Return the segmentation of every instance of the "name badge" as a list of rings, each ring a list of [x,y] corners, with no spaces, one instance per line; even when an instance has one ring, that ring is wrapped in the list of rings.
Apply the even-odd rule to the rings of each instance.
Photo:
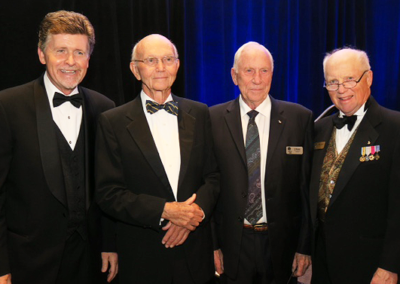
[[[301,146],[287,146],[286,149],[286,154],[291,155],[303,155],[303,147]]]
[[[325,145],[325,142],[318,142],[314,144],[314,150],[319,150],[324,149]]]

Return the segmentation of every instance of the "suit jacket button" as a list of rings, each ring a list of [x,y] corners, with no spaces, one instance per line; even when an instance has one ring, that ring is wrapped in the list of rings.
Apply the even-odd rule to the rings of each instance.
[[[242,197],[245,198],[247,197],[247,193],[243,192],[242,193]]]

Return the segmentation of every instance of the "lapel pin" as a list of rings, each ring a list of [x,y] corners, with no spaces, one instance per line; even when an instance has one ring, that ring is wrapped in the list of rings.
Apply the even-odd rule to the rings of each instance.
[[[369,141],[366,143],[369,145],[372,143]]]
[[[278,120],[278,123],[281,124],[283,122],[280,120]]]

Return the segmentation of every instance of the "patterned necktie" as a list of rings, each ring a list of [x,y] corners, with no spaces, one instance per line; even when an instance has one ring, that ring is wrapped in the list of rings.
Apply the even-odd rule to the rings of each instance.
[[[245,217],[248,222],[253,225],[261,218],[263,213],[262,209],[261,188],[260,163],[260,143],[258,130],[257,126],[255,122],[255,118],[258,114],[258,112],[254,110],[247,113],[250,117],[247,130],[246,141],[246,151],[248,174],[248,197],[247,204],[245,212]]]
[[[343,116],[342,118],[337,116],[338,117],[333,118],[333,123],[336,128],[339,129],[343,128],[345,124],[346,125],[347,123],[348,130],[351,131],[357,119],[357,116],[355,115],[351,115],[353,116]]]
[[[77,108],[78,108],[82,105],[82,101],[83,99],[81,94],[78,94],[80,93],[70,96],[66,96],[60,93],[56,92],[53,98],[53,107],[57,107],[64,103],[68,101],[74,106]]]
[[[178,103],[174,101],[170,101],[165,103],[166,104],[159,104],[156,102],[148,100],[146,100],[146,108],[148,113],[153,114],[158,111],[158,110],[163,109],[169,113],[176,116],[178,115]]]

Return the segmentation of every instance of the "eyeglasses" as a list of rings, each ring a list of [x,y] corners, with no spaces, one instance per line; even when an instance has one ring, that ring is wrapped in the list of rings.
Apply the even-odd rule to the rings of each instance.
[[[154,57],[150,57],[142,60],[132,60],[135,62],[141,62],[149,66],[153,67],[159,64],[159,58]],[[161,58],[161,62],[162,61],[164,65],[169,66],[173,65],[176,61],[178,58],[174,56],[165,56]]]
[[[342,83],[341,84],[337,83],[328,83],[324,82],[323,88],[324,87],[329,91],[336,91],[338,90],[340,85],[344,85],[342,86],[347,89],[351,89],[355,87],[361,80],[366,72],[371,71],[369,70],[365,70],[362,75],[358,80],[351,80],[345,81]]]

